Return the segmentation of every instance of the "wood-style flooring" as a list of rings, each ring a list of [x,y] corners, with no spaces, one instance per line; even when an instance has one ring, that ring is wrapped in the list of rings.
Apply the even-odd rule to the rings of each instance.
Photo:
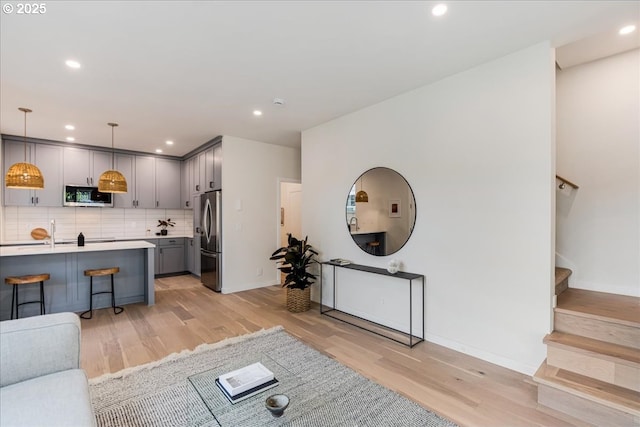
[[[82,320],[82,366],[90,378],[159,359],[172,353],[194,348],[201,343],[209,343],[279,325],[308,345],[352,368],[367,377],[415,401],[425,407],[464,426],[582,426],[579,421],[551,410],[539,407],[536,401],[537,388],[530,377],[477,359],[428,342],[420,343],[412,349],[320,314],[316,304],[308,313],[290,314],[285,307],[285,292],[278,285],[226,295],[215,293],[202,285],[197,278],[187,275],[156,279],[156,305],[149,307],[142,304],[126,305],[123,314],[115,315],[111,309],[96,310],[92,320]]]

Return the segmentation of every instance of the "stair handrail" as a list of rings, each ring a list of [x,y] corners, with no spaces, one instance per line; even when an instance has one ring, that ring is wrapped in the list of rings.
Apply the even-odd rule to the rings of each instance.
[[[572,182],[567,179],[560,176],[556,174],[555,176],[556,178],[557,179],[561,181],[559,188],[562,189],[566,186],[564,185],[567,184],[574,188],[574,189],[578,189],[579,187],[578,185]]]

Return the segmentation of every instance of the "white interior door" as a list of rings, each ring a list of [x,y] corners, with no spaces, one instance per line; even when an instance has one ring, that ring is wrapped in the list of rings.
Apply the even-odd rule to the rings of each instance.
[[[302,191],[300,183],[282,182],[280,190],[281,204],[280,202],[281,209],[279,221],[280,221],[280,246],[288,246],[287,236],[290,232],[296,238],[303,238],[301,226],[301,195]],[[284,275],[280,275],[282,284],[284,280]]]
[[[281,215],[280,219],[281,241],[282,246],[287,246],[287,236],[289,233],[298,239],[303,238],[301,227],[301,194],[302,192],[300,183],[281,183]]]

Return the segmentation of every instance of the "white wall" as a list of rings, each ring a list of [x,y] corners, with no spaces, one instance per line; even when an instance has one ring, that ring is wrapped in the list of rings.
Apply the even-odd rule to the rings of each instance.
[[[426,274],[426,327],[428,340],[528,374],[532,374],[546,356],[542,339],[551,327],[551,290],[553,281],[555,136],[554,123],[554,54],[548,43],[542,43],[439,81],[303,132],[302,142],[303,198],[303,231],[325,259],[340,257],[362,264],[385,267],[390,258],[401,259],[404,271]],[[355,246],[344,224],[345,195],[357,177],[364,171],[376,166],[393,168],[405,177],[415,192],[417,217],[414,233],[408,243],[397,253],[389,257],[376,257],[366,254]],[[354,289],[361,287],[364,293],[386,292],[389,297],[378,307],[369,307],[371,317],[384,321],[392,311],[407,310],[391,293],[400,285],[387,289],[362,273],[342,283]]]
[[[640,297],[640,49],[632,51],[557,72],[557,173],[581,186],[578,190],[565,189],[557,192],[557,241],[558,265],[574,270],[569,283],[573,287]]]
[[[228,293],[265,286],[279,283],[275,262],[269,260],[271,253],[276,249],[280,230],[279,223],[280,204],[279,195],[280,179],[300,180],[300,150],[228,136],[223,137],[222,199],[223,293]]]

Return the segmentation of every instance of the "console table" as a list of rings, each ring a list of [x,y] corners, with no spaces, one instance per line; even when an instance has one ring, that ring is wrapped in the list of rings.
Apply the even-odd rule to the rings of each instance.
[[[390,273],[385,269],[356,264],[350,264],[342,265],[338,263],[329,261],[320,263],[320,313],[327,316],[344,322],[400,343],[406,345],[411,348],[424,340],[425,327],[424,314],[424,302],[425,276],[421,274],[411,273],[400,271],[394,274]],[[341,268],[386,276],[408,281],[409,289],[409,333],[403,332],[358,316],[347,313],[336,308],[336,268]],[[422,323],[422,336],[417,336],[413,334],[413,280],[421,279],[421,301],[422,311],[421,315]],[[332,267],[333,279],[333,302],[332,306],[325,309],[322,298],[323,282],[323,278],[322,269],[323,265]]]

